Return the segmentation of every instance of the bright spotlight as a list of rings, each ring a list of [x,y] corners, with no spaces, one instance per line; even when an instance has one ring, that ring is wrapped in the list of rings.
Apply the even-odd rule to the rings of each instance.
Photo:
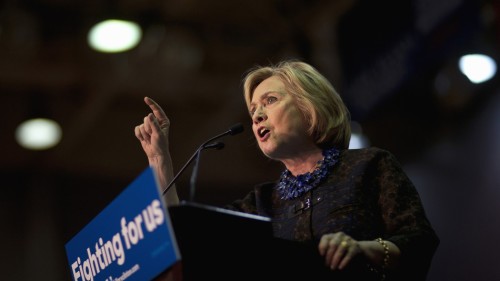
[[[496,72],[496,64],[494,60],[490,57],[485,55],[479,54],[469,54],[461,57],[459,61],[459,67],[462,72],[471,82],[476,83],[480,83],[484,82],[488,80],[494,76]]]
[[[136,46],[139,42],[142,35],[141,29],[138,24],[128,21],[111,19],[99,23],[92,27],[88,35],[88,44],[94,49],[101,52],[113,53],[126,51]]]
[[[58,144],[61,139],[62,135],[62,131],[59,125],[55,121],[48,119],[40,118],[36,118],[25,121],[19,125],[16,131],[16,140],[22,147],[33,150],[42,150],[50,148]]]

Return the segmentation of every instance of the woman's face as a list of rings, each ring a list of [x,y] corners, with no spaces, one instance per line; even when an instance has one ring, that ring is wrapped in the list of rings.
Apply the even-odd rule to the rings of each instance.
[[[304,119],[303,115],[297,107],[295,101],[291,95],[286,92],[284,85],[277,77],[270,77],[259,84],[254,91],[249,108],[252,120],[252,129],[261,150],[267,157],[278,160],[291,157],[300,152],[316,146],[313,140],[307,133],[308,126]]]

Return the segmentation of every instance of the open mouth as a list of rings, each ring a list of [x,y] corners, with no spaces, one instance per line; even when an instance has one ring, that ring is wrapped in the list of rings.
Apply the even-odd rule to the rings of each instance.
[[[264,127],[262,127],[257,130],[258,135],[260,138],[264,138],[270,131],[270,130]]]

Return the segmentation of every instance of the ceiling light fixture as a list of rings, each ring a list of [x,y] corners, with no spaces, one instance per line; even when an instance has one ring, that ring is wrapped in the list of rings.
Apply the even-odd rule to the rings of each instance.
[[[142,35],[142,31],[139,25],[133,22],[129,21],[113,19],[109,19],[101,22],[91,28],[88,34],[88,43],[93,49],[100,52],[111,53],[123,52],[133,48],[140,42]]]

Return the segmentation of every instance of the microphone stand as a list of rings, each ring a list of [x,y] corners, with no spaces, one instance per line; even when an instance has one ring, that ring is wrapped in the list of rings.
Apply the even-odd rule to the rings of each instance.
[[[195,162],[192,172],[190,180],[190,184],[189,201],[194,202],[195,185],[197,174],[198,173],[199,161],[201,155],[201,151],[202,150],[198,151]]]
[[[190,187],[189,200],[193,202],[194,200],[195,191],[196,187],[196,180],[198,172],[199,162],[201,155],[201,150],[209,148],[213,148],[218,150],[224,148],[224,143],[222,142],[216,142],[204,146],[200,149],[197,152],[195,161],[190,180]]]

